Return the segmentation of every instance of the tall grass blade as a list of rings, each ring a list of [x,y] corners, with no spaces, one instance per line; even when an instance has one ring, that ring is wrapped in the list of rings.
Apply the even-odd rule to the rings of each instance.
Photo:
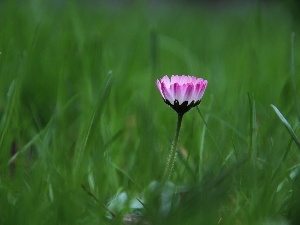
[[[274,110],[279,118],[285,126],[292,137],[294,141],[299,149],[300,151],[300,140],[299,140],[291,126],[282,114],[277,108],[277,107],[272,104],[271,105],[271,106]]]
[[[203,120],[204,126],[206,129],[216,148],[219,150],[219,148],[220,150],[219,146],[213,137],[213,136],[210,129],[209,128],[207,123],[198,106],[196,107],[199,114],[202,120]],[[221,157],[220,152],[218,151],[218,156]],[[199,154],[202,155],[202,152]]]
[[[256,164],[257,154],[257,129],[256,112],[256,108],[255,104],[254,95],[250,95],[250,93],[248,93],[248,96],[250,108],[250,146],[249,150],[252,152],[250,152],[251,160],[254,166]]]
[[[12,118],[13,110],[14,107],[16,103],[16,97],[18,93],[19,87],[19,80],[15,79],[17,80],[13,80],[10,86],[9,90],[7,94],[8,100],[8,106],[6,109],[2,118],[0,130],[1,134],[0,139],[0,147],[1,147],[5,136],[9,127],[9,124]]]
[[[291,56],[290,60],[291,60],[290,64],[291,70],[290,68],[291,76],[291,80],[293,91],[292,89],[295,102],[296,111],[298,116],[298,119],[300,119],[299,104],[299,100],[297,96],[298,96],[296,83],[295,72],[295,32],[292,32],[291,37]]]
[[[103,91],[96,103],[90,120],[89,125],[85,133],[83,140],[79,146],[79,147],[75,153],[75,158],[74,162],[73,175],[76,176],[78,169],[79,168],[81,164],[81,160],[84,154],[85,149],[90,136],[92,130],[94,126],[94,124],[96,124],[100,117],[102,109],[103,109],[103,104],[107,98],[110,92],[112,81],[112,77],[110,76],[107,81]]]
[[[272,181],[275,178],[278,173],[280,168],[287,157],[287,156],[289,153],[290,152],[293,141],[293,139],[292,137],[290,141],[289,141],[288,145],[279,161],[277,164],[277,165],[274,171],[272,177]]]

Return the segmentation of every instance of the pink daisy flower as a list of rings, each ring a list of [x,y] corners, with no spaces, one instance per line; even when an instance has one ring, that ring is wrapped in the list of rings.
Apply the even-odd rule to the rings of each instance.
[[[180,76],[176,75],[172,75],[170,80],[166,74],[164,77],[156,81],[156,84],[166,104],[170,105],[177,113],[183,114],[190,110],[191,108],[196,106],[200,104],[202,98],[208,83],[207,81],[201,78],[197,78],[193,76],[188,76],[184,75]]]

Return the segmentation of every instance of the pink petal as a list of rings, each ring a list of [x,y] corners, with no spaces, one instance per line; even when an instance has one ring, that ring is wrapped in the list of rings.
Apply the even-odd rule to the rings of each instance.
[[[200,88],[199,92],[198,96],[199,94],[199,101],[203,96],[207,85],[207,81],[203,80],[200,84]]]
[[[198,82],[194,84],[194,91],[192,95],[191,99],[196,102],[197,100],[198,102],[201,98],[201,93],[202,83],[202,79],[198,79],[197,78]]]
[[[184,97],[186,91],[187,85],[183,84],[178,86],[180,87],[180,90],[178,94],[177,100],[178,100],[180,106],[185,100]]]
[[[188,83],[188,77],[184,75],[183,75],[181,76],[180,77],[180,84],[182,85]]]
[[[169,78],[166,74],[163,78],[162,77],[160,82],[165,84],[166,87],[169,88],[171,83]]]
[[[174,83],[172,86],[171,84],[173,96],[174,100],[176,100],[180,101],[181,95],[181,88],[182,88],[178,83]]]
[[[188,105],[189,104],[193,101],[194,88],[194,85],[191,83],[187,84],[186,83],[186,88],[183,99],[185,99],[182,101],[188,101]]]
[[[193,81],[192,77],[188,75],[187,77],[186,75],[185,83],[194,83],[191,81]]]
[[[164,96],[162,92],[161,85],[160,81],[158,79],[156,82],[156,85],[160,92],[163,98],[164,98]]]
[[[173,103],[174,101],[173,95],[170,90],[170,89],[166,87],[165,83],[162,83],[161,86],[162,91],[164,99],[168,100],[170,103]]]
[[[176,75],[172,75],[171,78],[171,84],[175,84],[176,83],[180,84],[180,78],[181,80],[180,76]]]

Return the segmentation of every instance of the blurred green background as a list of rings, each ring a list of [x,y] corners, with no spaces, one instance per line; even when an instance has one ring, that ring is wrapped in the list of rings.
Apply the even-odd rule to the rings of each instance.
[[[300,155],[298,147],[270,105],[275,104],[297,133],[300,113],[299,96],[299,75],[300,65],[298,8],[296,1],[276,2],[267,1],[203,2],[157,2],[153,1],[111,2],[33,1],[0,1],[0,220],[0,224],[122,224],[125,215],[133,215],[129,200],[115,212],[115,218],[109,220],[106,208],[117,193],[126,192],[130,200],[142,195],[151,182],[161,180],[176,125],[176,113],[163,102],[155,84],[156,80],[165,75],[179,74],[194,75],[208,80],[208,87],[199,108],[191,110],[184,116],[179,143],[179,155],[172,180],[178,189],[175,194],[181,197],[179,205],[174,204],[166,216],[159,212],[159,200],[151,199],[146,203],[143,218],[152,224],[299,224],[300,195],[299,170]]]

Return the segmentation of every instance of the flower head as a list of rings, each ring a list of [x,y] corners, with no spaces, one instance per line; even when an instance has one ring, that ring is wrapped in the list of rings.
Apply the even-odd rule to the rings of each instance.
[[[173,75],[171,76],[171,80],[166,74],[164,77],[156,81],[156,84],[166,104],[170,105],[174,110],[178,113],[184,114],[193,107],[197,106],[200,102],[202,98],[208,83],[207,81],[201,78],[197,78],[193,76],[189,76],[181,75],[183,76]]]

